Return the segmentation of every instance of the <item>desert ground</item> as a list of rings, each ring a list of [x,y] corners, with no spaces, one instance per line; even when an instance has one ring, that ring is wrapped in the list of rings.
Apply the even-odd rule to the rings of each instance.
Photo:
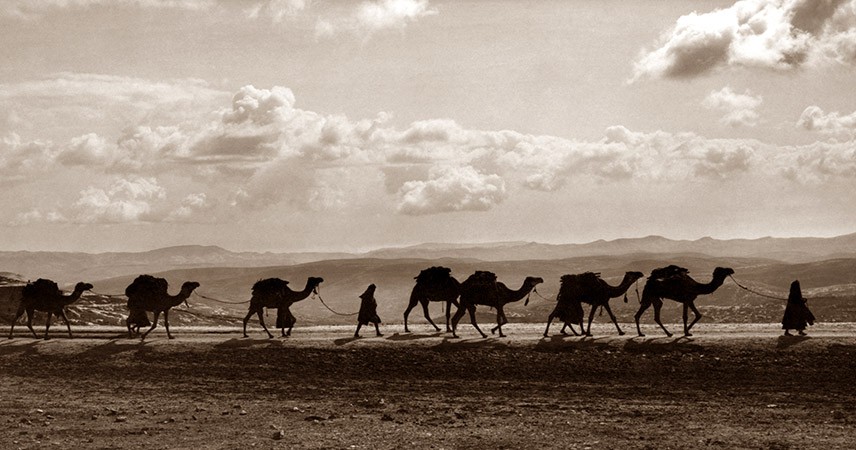
[[[504,327],[509,337],[480,339],[469,324],[461,323],[458,340],[418,323],[408,335],[399,324],[382,326],[384,337],[374,337],[374,330],[363,328],[361,339],[353,339],[353,326],[296,327],[291,338],[266,339],[257,324],[250,327],[251,338],[242,338],[238,328],[171,327],[176,339],[168,340],[161,326],[144,341],[127,338],[118,327],[74,327],[75,337],[69,340],[63,325],[54,324],[51,340],[33,339],[22,324],[15,328],[15,338],[0,341],[0,440],[5,448],[148,448],[228,449],[267,448],[430,448],[441,449],[558,448],[603,448],[675,449],[694,448],[809,449],[853,448],[856,430],[856,323],[824,324],[810,328],[808,337],[784,337],[776,324],[699,324],[693,337],[666,337],[651,325],[643,327],[648,336],[636,338],[632,324],[622,324],[627,336],[618,336],[611,324],[595,324],[593,338],[562,337],[554,323],[549,339],[542,336],[544,324],[512,324]]]

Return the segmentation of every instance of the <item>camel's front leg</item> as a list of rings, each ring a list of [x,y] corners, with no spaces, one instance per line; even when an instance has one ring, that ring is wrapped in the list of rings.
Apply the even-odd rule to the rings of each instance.
[[[446,332],[451,332],[450,323],[451,309],[452,303],[451,301],[447,301],[446,304],[446,311],[445,315],[446,323]]]
[[[270,340],[274,337],[269,331],[264,322],[264,318],[262,309],[257,310],[257,315],[259,319],[259,322],[262,327],[267,334]]]
[[[692,310],[695,315],[695,319],[691,322],[687,328],[686,333],[687,336],[693,336],[690,332],[691,328],[700,320],[702,316],[694,304],[694,302],[690,302],[689,305],[690,309]]]
[[[164,324],[165,326],[168,339],[174,339],[174,338],[171,334],[169,328],[169,321],[168,317],[170,309],[168,309],[164,311]]]
[[[61,317],[64,321],[67,327],[69,338],[73,338],[72,334],[69,321],[68,322],[67,316],[64,309],[60,311],[60,315]]]
[[[156,328],[160,313],[160,311],[154,311],[154,316],[152,324],[150,328],[142,335],[141,340],[145,340],[145,339],[150,332]]]
[[[509,322],[508,321],[505,315],[502,307],[497,307],[497,326],[491,329],[491,334],[495,334],[498,329],[499,333],[499,337],[505,337],[502,331],[501,327]]]
[[[651,306],[651,302],[647,299],[643,297],[642,302],[639,309],[635,315],[634,315],[638,336],[643,337],[646,335],[641,332],[640,323],[640,319],[644,312]]]
[[[49,337],[48,333],[53,313],[50,311],[48,311],[47,316],[46,326],[44,339],[48,341]]]
[[[548,337],[549,330],[551,323],[555,317],[555,311],[548,316],[548,321],[543,335],[544,337]]]
[[[625,335],[625,333],[620,327],[617,321],[616,317],[611,310],[611,309],[608,303],[606,303],[603,307],[605,308],[610,318],[616,327],[619,335]]]

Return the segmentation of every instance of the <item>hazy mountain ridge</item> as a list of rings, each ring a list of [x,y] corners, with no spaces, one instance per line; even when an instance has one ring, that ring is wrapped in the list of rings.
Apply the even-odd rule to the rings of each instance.
[[[339,260],[363,258],[396,259],[438,259],[447,258],[492,261],[553,260],[582,257],[630,255],[635,254],[701,254],[716,257],[762,258],[789,263],[802,263],[837,258],[856,258],[856,233],[830,238],[772,238],[720,240],[711,238],[692,240],[673,240],[658,236],[620,239],[609,241],[600,240],[585,244],[544,244],[532,242],[505,242],[478,244],[453,244],[429,243],[406,247],[380,249],[363,253],[336,253],[314,252],[286,253],[233,252],[220,247],[191,245],[163,248],[145,252],[116,252],[95,254],[74,252],[42,252],[10,251],[0,252],[0,271],[19,273],[26,279],[51,278],[65,285],[82,280],[95,280],[125,275],[198,267],[259,267],[292,265],[327,260]]]

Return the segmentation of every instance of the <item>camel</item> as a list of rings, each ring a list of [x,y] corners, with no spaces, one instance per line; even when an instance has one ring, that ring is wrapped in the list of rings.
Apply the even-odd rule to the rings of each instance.
[[[168,315],[171,308],[177,306],[183,302],[187,305],[187,299],[200,284],[194,281],[187,281],[183,283],[180,292],[176,295],[169,295],[168,290],[168,282],[162,278],[157,278],[150,275],[140,275],[126,288],[125,294],[128,298],[128,306],[130,313],[126,323],[129,333],[129,337],[132,337],[132,328],[136,327],[137,331],[143,322],[142,316],[146,316],[147,311],[153,312],[154,316],[150,328],[140,337],[143,341],[150,332],[156,328],[160,314],[164,313],[164,325],[169,339],[173,339],[169,327]]]
[[[667,298],[683,304],[684,336],[692,336],[690,331],[693,326],[702,316],[694,304],[696,296],[711,294],[723,284],[726,277],[734,273],[734,269],[718,267],[713,271],[712,280],[706,284],[699,283],[690,277],[687,270],[676,266],[668,267],[654,270],[644,286],[640,307],[635,316],[637,331],[639,336],[646,336],[641,332],[639,321],[643,313],[652,305],[654,306],[654,320],[661,327],[668,337],[673,336],[665,327],[660,320],[660,310],[663,304],[662,298]],[[693,321],[687,326],[688,309],[692,310],[695,316]]]
[[[459,306],[457,299],[460,293],[460,283],[450,275],[451,269],[445,267],[435,266],[421,271],[419,275],[415,277],[416,283],[411,293],[409,303],[404,313],[404,331],[409,333],[408,322],[409,313],[417,304],[421,304],[425,317],[438,333],[441,329],[432,321],[428,309],[429,302],[446,302],[446,332],[451,331],[450,323],[451,305]]]
[[[290,336],[293,326],[296,322],[296,318],[291,313],[289,308],[292,304],[307,298],[313,293],[317,293],[317,288],[324,279],[319,277],[308,277],[305,288],[301,291],[293,291],[287,286],[289,282],[278,278],[271,278],[258,281],[252,286],[252,295],[248,312],[243,321],[243,337],[249,337],[246,331],[247,323],[253,314],[257,314],[261,325],[270,338],[274,338],[264,323],[263,314],[265,308],[277,308],[276,328],[280,329],[283,337]],[[288,328],[287,333],[284,328]]]
[[[601,279],[598,273],[587,272],[582,274],[572,275],[565,275],[561,277],[562,284],[557,300],[557,305],[549,317],[544,336],[547,337],[550,325],[554,318],[559,317],[565,323],[561,331],[565,335],[565,327],[569,327],[577,335],[571,324],[578,322],[584,335],[591,336],[591,325],[596,310],[600,307],[606,310],[617,329],[619,335],[625,334],[618,324],[617,320],[609,305],[609,299],[624,295],[624,301],[627,302],[626,292],[636,281],[645,275],[640,272],[630,271],[625,273],[624,277],[618,286],[611,286]],[[581,302],[591,305],[587,329],[582,326],[582,311]],[[574,307],[578,308],[578,313],[573,315],[572,320],[566,320],[562,316],[566,314],[565,308]],[[563,304],[570,302],[573,306]]]
[[[496,275],[490,272],[477,271],[461,284],[461,297],[458,309],[452,319],[452,329],[453,337],[457,338],[456,329],[458,323],[465,313],[469,312],[472,324],[484,339],[488,336],[478,327],[475,315],[476,305],[484,305],[496,308],[497,312],[497,326],[491,329],[492,335],[499,331],[499,337],[505,337],[500,327],[509,322],[504,312],[504,306],[509,303],[515,302],[527,297],[524,306],[528,304],[528,296],[538,284],[543,283],[543,279],[538,277],[526,277],[521,287],[515,291],[510,289],[503,283],[496,281]]]
[[[46,279],[39,279],[32,283],[28,283],[22,290],[20,303],[14,319],[11,325],[9,337],[11,339],[13,335],[14,326],[18,319],[26,312],[27,316],[27,326],[35,338],[37,336],[32,326],[33,315],[35,310],[48,312],[44,340],[50,339],[48,334],[51,322],[52,315],[56,315],[62,318],[67,327],[70,339],[72,334],[69,322],[64,308],[81,298],[83,292],[92,289],[93,285],[82,282],[77,283],[71,295],[63,295],[54,281]]]

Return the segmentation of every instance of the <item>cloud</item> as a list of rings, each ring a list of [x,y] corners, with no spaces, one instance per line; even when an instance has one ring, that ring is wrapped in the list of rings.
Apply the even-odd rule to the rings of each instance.
[[[825,113],[819,106],[809,106],[802,113],[797,123],[798,126],[811,131],[817,131],[828,134],[856,134],[856,112],[846,115],[841,115],[837,112]]]
[[[431,172],[427,181],[407,181],[401,188],[401,201],[397,208],[401,213],[409,215],[419,215],[463,211],[486,211],[506,199],[506,191],[504,183],[500,176],[493,174],[488,175],[479,173],[473,167],[439,167]]]
[[[15,133],[11,133],[0,140],[0,174],[5,181],[13,181],[26,179],[28,174],[40,171],[50,164],[56,151],[51,141],[23,141],[20,136]]]
[[[755,110],[763,101],[762,97],[753,95],[748,89],[744,94],[739,94],[732,91],[730,87],[727,86],[718,91],[711,91],[709,95],[703,100],[702,106],[708,109],[719,110],[726,113],[721,120],[722,123],[734,127],[744,126],[751,127],[758,125],[759,115]]]
[[[284,19],[294,17],[301,12],[307,7],[307,0],[268,0],[268,1],[257,3],[245,10],[246,17],[250,19],[256,19],[260,17],[268,17],[273,21],[278,23],[283,21]]]
[[[695,12],[680,17],[671,29],[663,33],[654,48],[643,52],[635,64],[631,82],[646,78],[691,78],[703,75],[724,67],[748,67],[787,71],[829,60],[852,63],[856,42],[853,28],[856,23],[856,0],[740,0],[730,7],[700,14]]]
[[[137,178],[133,179],[118,179],[107,189],[91,187],[81,191],[78,199],[71,207],[69,211],[70,220],[76,223],[118,223],[137,222],[153,220],[153,203],[162,200],[166,197],[166,192],[154,178]]]
[[[118,6],[145,8],[164,9],[199,10],[210,9],[216,4],[216,0],[40,0],[36,1],[26,0],[4,0],[0,5],[0,16],[4,16],[28,20],[40,17],[50,12],[66,9],[84,9],[92,7],[113,7]]]
[[[315,31],[316,37],[329,37],[342,32],[349,32],[366,37],[378,32],[389,30],[404,29],[410,24],[429,16],[437,14],[436,10],[430,7],[428,0],[374,0],[362,2],[348,17],[336,19],[329,19],[321,18],[316,23]]]

